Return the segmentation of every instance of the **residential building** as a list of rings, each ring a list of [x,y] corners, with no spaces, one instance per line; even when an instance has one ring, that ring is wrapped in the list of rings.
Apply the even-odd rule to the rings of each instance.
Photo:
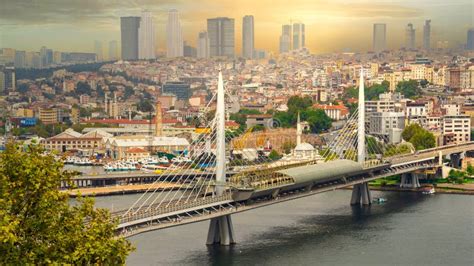
[[[210,43],[210,56],[225,56],[230,58],[234,58],[235,52],[234,19],[225,17],[220,17],[218,18],[207,19],[207,30]]]
[[[327,116],[328,116],[332,119],[337,121],[340,120],[347,118],[349,114],[349,109],[345,106],[342,104],[337,105],[329,104],[315,104],[314,103],[313,108],[318,109],[323,109]]]
[[[38,119],[44,124],[55,124],[59,122],[58,115],[58,109],[54,108],[39,108],[38,113]]]
[[[407,117],[417,116],[421,116],[426,117],[428,113],[426,103],[413,102],[411,103],[407,103],[406,108],[406,113]]]
[[[242,40],[242,57],[247,59],[251,59],[253,58],[254,50],[255,50],[254,45],[254,18],[252,15],[248,15],[243,17]]]
[[[176,95],[177,99],[180,100],[186,100],[186,101],[190,98],[191,94],[190,85],[186,83],[178,81],[170,81],[165,83],[162,87],[162,94],[172,94]]]
[[[273,119],[272,115],[266,114],[257,114],[255,115],[247,115],[247,119],[246,122],[247,128],[250,128],[259,125],[257,126],[262,126],[266,128],[270,128],[273,127]]]
[[[390,139],[390,143],[396,143],[400,141],[399,136],[397,138],[393,135],[398,135],[402,132],[405,126],[405,114],[402,112],[377,112],[370,115],[369,129],[369,133],[375,135],[381,136],[386,140]]]
[[[465,143],[470,141],[471,125],[471,121],[470,116],[466,115],[461,115],[457,116],[445,116],[443,119],[443,128],[442,126],[443,131],[444,143],[445,145],[452,144],[458,144]]]
[[[140,21],[140,17],[121,17],[121,58],[124,60],[137,60],[139,57],[139,35]]]
[[[171,9],[168,14],[167,31],[167,57],[179,57],[183,56],[184,50],[183,45],[183,41],[182,28],[181,28],[179,12],[175,9]]]

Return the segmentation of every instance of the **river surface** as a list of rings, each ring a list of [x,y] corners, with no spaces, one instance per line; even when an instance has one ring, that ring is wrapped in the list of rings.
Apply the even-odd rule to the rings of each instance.
[[[237,244],[231,247],[205,246],[209,221],[149,232],[129,238],[136,248],[127,261],[127,265],[452,265],[474,265],[474,196],[437,194],[433,195],[424,195],[413,193],[383,192],[373,192],[374,197],[385,197],[388,201],[383,204],[376,204],[366,208],[349,206],[351,192],[347,190],[338,190],[250,211],[232,216]],[[140,195],[100,197],[96,199],[96,206],[116,209],[121,209],[131,205]]]

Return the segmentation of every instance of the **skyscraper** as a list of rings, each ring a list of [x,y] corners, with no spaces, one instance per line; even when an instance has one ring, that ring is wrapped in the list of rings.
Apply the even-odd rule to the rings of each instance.
[[[182,28],[181,28],[179,12],[175,9],[171,9],[168,14],[167,31],[167,57],[179,57],[183,56],[183,41]]]
[[[140,17],[121,17],[121,56],[123,60],[137,60],[139,56],[139,35],[140,21]]]
[[[234,24],[234,19],[225,17],[221,17],[217,18],[207,19],[207,30],[210,43],[210,56],[225,56],[233,58],[235,53],[235,47]]]
[[[431,47],[431,24],[430,26],[431,20],[426,20],[424,25],[423,32],[423,47],[425,50],[429,50]]]
[[[305,47],[305,24],[301,23],[294,23],[293,26],[293,50],[297,50]]]
[[[474,50],[474,28],[470,28],[467,33],[467,38],[466,49],[469,50]]]
[[[208,35],[206,31],[202,31],[204,32],[200,32],[198,36],[197,47],[197,57],[200,58],[209,58],[210,56],[210,46],[209,39]]]
[[[153,19],[152,15],[150,11],[144,10],[141,15],[138,38],[139,38],[139,53],[138,55],[139,59],[155,59],[155,41]]]
[[[109,42],[108,59],[108,60],[113,61],[117,60],[118,58],[118,44],[116,40],[113,40]]]
[[[285,53],[290,51],[291,49],[291,25],[283,25],[282,28],[282,33],[280,37],[280,50],[279,48],[280,53]]]
[[[103,61],[103,50],[102,43],[100,41],[96,40],[94,42],[94,52],[96,55],[96,61],[101,62],[99,61]]]
[[[373,25],[373,48],[374,52],[379,53],[385,50],[386,48],[386,24],[378,23],[377,23]]]
[[[17,68],[22,68],[26,67],[26,52],[24,51],[15,51],[15,55],[14,66]]]
[[[414,49],[416,48],[415,35],[415,30],[412,23],[409,23],[406,28],[405,39],[405,48],[408,49]]]
[[[242,56],[247,59],[251,59],[253,58],[254,50],[254,18],[252,15],[248,15],[243,17],[242,46]]]

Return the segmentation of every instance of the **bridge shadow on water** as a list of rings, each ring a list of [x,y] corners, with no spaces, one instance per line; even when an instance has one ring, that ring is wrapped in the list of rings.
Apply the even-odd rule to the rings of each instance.
[[[379,192],[387,201],[382,204],[374,204],[370,206],[342,206],[339,202],[323,209],[317,214],[305,213],[301,219],[301,212],[294,215],[300,217],[289,225],[271,227],[263,232],[255,233],[244,239],[239,239],[239,226],[233,225],[237,235],[237,244],[230,246],[223,246],[215,245],[207,247],[207,255],[202,252],[195,253],[185,258],[183,262],[193,264],[200,260],[203,264],[216,265],[256,265],[268,264],[268,260],[283,257],[287,254],[297,254],[303,247],[312,247],[312,252],[317,253],[320,247],[335,246],[331,247],[342,252],[345,248],[340,238],[350,238],[361,242],[370,240],[374,233],[372,229],[379,230],[390,230],[390,224],[386,224],[382,220],[399,213],[406,212],[417,212],[416,206],[430,197],[416,193],[386,192]],[[292,210],[282,210],[287,215],[291,215]],[[265,215],[261,214],[258,218],[265,219]],[[351,199],[347,197],[347,202]]]

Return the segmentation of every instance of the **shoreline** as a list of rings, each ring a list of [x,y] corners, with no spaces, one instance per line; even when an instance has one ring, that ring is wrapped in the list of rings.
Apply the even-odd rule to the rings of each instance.
[[[469,195],[474,195],[474,190],[469,188],[461,188],[458,186],[447,187],[445,186],[439,186],[435,187],[435,194],[448,194]],[[374,186],[369,184],[369,188],[370,190],[379,191],[388,191],[401,192],[420,193],[422,192],[421,188],[401,188],[397,186]],[[353,188],[351,187],[345,187],[347,188],[342,188],[345,189],[350,190]]]

